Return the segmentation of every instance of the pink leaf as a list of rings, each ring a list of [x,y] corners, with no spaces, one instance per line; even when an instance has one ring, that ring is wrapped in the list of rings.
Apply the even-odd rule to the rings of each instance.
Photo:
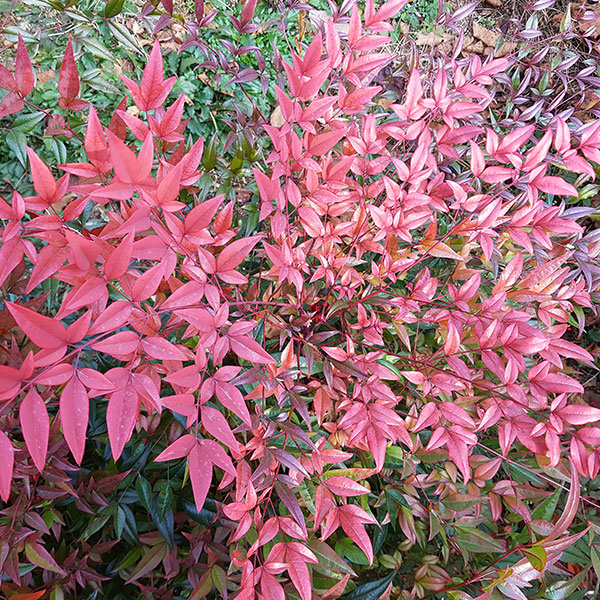
[[[373,551],[370,538],[364,528],[363,523],[368,523],[375,524],[376,522],[371,516],[362,509],[355,505],[349,504],[339,507],[338,513],[340,524],[345,533],[362,549],[371,565],[373,561]]]
[[[250,427],[251,425],[250,415],[242,394],[233,384],[225,382],[217,381],[215,387],[217,397],[221,404],[233,412]]]
[[[137,393],[128,383],[125,387],[115,392],[110,396],[106,416],[108,430],[108,434],[113,457],[115,461],[119,458],[127,441],[129,441],[139,414],[141,401]]]
[[[89,415],[89,399],[85,388],[75,375],[66,383],[60,398],[60,418],[64,437],[77,463],[80,464],[84,453]]]
[[[133,232],[130,232],[112,252],[106,261],[104,267],[104,271],[108,279],[119,279],[127,270],[131,260],[133,246],[134,236]]]
[[[29,94],[33,90],[34,84],[34,75],[30,58],[23,40],[19,33],[16,59],[15,78],[18,90],[23,98]]]
[[[600,409],[588,406],[580,405],[569,405],[555,412],[563,419],[563,420],[572,425],[582,425],[590,423],[595,423],[600,421]]]
[[[144,351],[151,357],[160,360],[176,360],[183,361],[189,359],[178,347],[162,337],[158,336],[154,336],[142,339],[141,344]]]
[[[48,444],[50,422],[45,403],[35,389],[31,388],[21,403],[19,417],[24,439],[33,461],[38,470],[42,472],[45,466]]]
[[[127,357],[134,353],[138,348],[140,339],[138,333],[131,331],[123,331],[112,335],[102,341],[96,342],[90,345],[91,348],[99,352],[110,354],[116,358]]]
[[[161,462],[179,459],[189,455],[190,451],[198,444],[196,438],[189,434],[186,434],[175,441],[156,457],[155,462]]]
[[[355,496],[369,493],[369,489],[349,478],[344,476],[333,476],[325,480],[325,486],[334,494],[344,497]]]
[[[14,465],[14,449],[9,439],[2,430],[0,432],[0,456],[2,456],[2,460],[0,462],[0,498],[7,503],[10,496],[10,492]]]
[[[243,261],[245,260],[250,252],[260,240],[262,236],[253,236],[251,237],[237,240],[228,245],[222,250],[217,259],[217,273],[225,273],[234,269]]]
[[[19,326],[24,332],[35,344],[41,348],[50,349],[59,348],[65,346],[66,330],[62,323],[53,319],[39,314],[25,307],[10,302],[6,302],[7,308]]]
[[[230,337],[231,349],[240,357],[250,362],[262,364],[274,364],[276,363],[275,359],[268,354],[256,341],[246,336],[234,337]]]
[[[212,462],[209,457],[207,452],[202,449],[196,442],[191,449],[188,456],[189,466],[189,473],[195,502],[198,512],[201,511],[207,496],[212,479]]]
[[[201,410],[201,417],[202,425],[211,435],[231,449],[235,453],[239,452],[239,444],[235,438],[228,423],[226,418],[217,409],[204,405]]]

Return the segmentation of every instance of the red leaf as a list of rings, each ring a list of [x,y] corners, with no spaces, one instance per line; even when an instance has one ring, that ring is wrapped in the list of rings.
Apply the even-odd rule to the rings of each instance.
[[[600,409],[582,405],[569,405],[555,412],[564,420],[564,421],[572,425],[582,425],[590,423],[595,423],[600,421]]]
[[[211,435],[231,449],[235,453],[239,453],[239,444],[231,430],[226,418],[217,409],[204,405],[201,410],[201,417],[202,425]]]
[[[127,270],[131,260],[134,237],[134,233],[130,232],[112,252],[106,261],[104,267],[104,271],[108,279],[119,279]]]
[[[240,357],[250,362],[262,364],[274,364],[276,363],[275,359],[268,354],[256,341],[248,337],[244,336],[235,337],[231,336],[229,339],[230,341],[231,349]]]
[[[71,289],[64,300],[55,318],[62,318],[84,307],[89,307],[102,300],[108,299],[108,293],[106,283],[101,279],[97,277],[93,277],[85,280],[83,284],[77,286]]]
[[[142,339],[141,343],[144,350],[150,357],[160,360],[175,360],[184,361],[188,358],[178,347],[167,340],[159,336],[155,336]]]
[[[347,133],[345,129],[337,129],[314,136],[307,137],[308,141],[306,145],[307,152],[313,155],[320,156],[324,155],[336,145]]]
[[[363,551],[369,560],[370,565],[373,561],[373,551],[371,541],[369,536],[363,527],[363,523],[367,523],[376,524],[376,520],[363,510],[356,505],[349,504],[339,507],[338,513],[340,524],[345,532]]]
[[[49,203],[56,202],[57,184],[49,168],[37,155],[31,148],[26,147],[26,149],[30,162],[34,188],[38,195]]]
[[[72,40],[69,38],[61,66],[58,85],[60,97],[58,101],[59,106],[63,109],[69,108],[73,100],[76,99],[79,93],[79,78],[73,52],[72,44]]]
[[[6,95],[0,104],[0,118],[16,113],[22,110],[24,106],[24,103],[20,96],[15,92],[11,92]]]
[[[172,77],[165,81],[163,74],[163,60],[159,41],[155,40],[152,51],[143,73],[140,88],[142,96],[144,100],[144,105],[139,108],[144,111],[154,110],[161,107],[172,88],[175,82],[176,78]]]
[[[9,439],[2,430],[0,433],[0,456],[2,456],[2,460],[0,462],[0,497],[4,502],[8,502],[11,486],[14,463],[14,449]]]
[[[535,187],[541,191],[555,195],[568,196],[578,198],[578,192],[575,187],[562,179],[562,178],[554,176],[545,176],[535,179],[532,183]]]
[[[250,415],[242,394],[233,384],[226,382],[216,381],[216,395],[221,404],[230,410],[249,426],[251,425]]]
[[[567,500],[560,518],[553,527],[551,534],[542,541],[545,543],[556,539],[560,536],[569,528],[574,519],[579,507],[580,495],[580,484],[579,477],[572,458],[570,462],[571,470],[571,484]]]
[[[149,176],[152,169],[152,160],[154,149],[152,135],[149,133],[137,157],[131,149],[125,145],[126,144],[108,129],[107,136],[111,160],[116,176],[120,182],[134,185],[142,182]]]
[[[113,457],[115,461],[119,458],[125,445],[130,438],[139,415],[141,402],[139,397],[133,386],[128,383],[126,386],[112,394],[109,399],[106,417],[109,439]]]
[[[41,283],[50,277],[55,273],[63,266],[66,259],[66,250],[57,248],[48,244],[41,249],[36,259],[34,268],[28,281],[25,293],[29,293],[37,287]]]
[[[9,600],[38,600],[46,594],[46,590],[40,590],[42,591],[27,593],[19,593],[11,596]]]
[[[303,600],[311,600],[313,596],[311,578],[306,562],[317,564],[318,560],[314,554],[300,543],[296,542],[286,543],[286,563],[288,572],[293,583]]]
[[[206,451],[203,451],[196,442],[188,454],[190,481],[191,479],[194,498],[197,510],[201,511],[207,496],[212,479],[212,463]]]
[[[89,115],[86,130],[85,140],[84,142],[87,155],[90,161],[102,172],[106,171],[110,169],[110,163],[109,159],[108,146],[101,123],[93,106],[90,106]]]
[[[369,493],[369,489],[353,480],[344,476],[334,476],[325,480],[325,486],[333,493],[339,496],[346,497],[355,496]]]
[[[18,90],[23,98],[29,94],[33,89],[35,80],[31,62],[24,41],[19,33],[16,59],[15,78]]]
[[[175,441],[156,457],[155,462],[163,462],[169,460],[176,460],[188,456],[193,447],[197,445],[197,439],[190,434],[186,434]]]
[[[6,302],[7,308],[19,326],[24,332],[35,344],[41,348],[50,349],[59,348],[66,345],[66,329],[61,323],[53,319],[39,314],[25,307],[10,302]]]
[[[0,64],[0,88],[6,90],[10,92],[18,92],[18,89],[16,81],[12,73],[4,66]]]
[[[21,403],[19,417],[24,439],[33,461],[38,470],[42,472],[45,466],[48,444],[50,422],[45,403],[35,389],[31,388]]]
[[[127,357],[134,353],[137,349],[139,344],[139,336],[136,332],[130,331],[123,331],[110,336],[102,341],[96,342],[90,345],[91,348],[99,352],[107,353],[116,358]]]
[[[242,27],[249,23],[253,16],[257,5],[257,0],[245,0],[241,13],[240,20]]]
[[[132,288],[131,299],[135,302],[141,302],[153,296],[158,288],[162,280],[164,271],[164,264],[159,262],[145,272],[137,279]]]
[[[116,330],[125,324],[132,310],[131,302],[126,301],[118,301],[109,305],[106,310],[101,313],[95,321],[89,332],[91,334],[98,334]]]
[[[61,395],[59,407],[60,413],[60,418],[64,437],[77,463],[80,464],[84,453],[89,415],[89,399],[84,386],[75,375],[66,384]]]
[[[225,273],[234,269],[243,261],[245,260],[250,252],[260,240],[262,236],[253,236],[246,238],[240,239],[233,242],[224,248],[217,259],[217,273]]]

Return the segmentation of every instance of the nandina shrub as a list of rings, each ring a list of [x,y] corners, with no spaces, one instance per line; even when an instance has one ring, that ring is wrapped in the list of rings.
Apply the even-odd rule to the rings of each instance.
[[[385,108],[372,77],[394,57],[380,50],[404,0],[391,0],[377,9],[368,1],[362,14],[355,5],[344,40],[331,22],[285,70],[289,89],[276,89],[285,124],[264,127],[274,148],[262,170],[254,169],[259,226],[248,237],[247,208],[197,189],[204,142],[185,139],[181,99],[168,98],[175,78],[164,80],[160,47],[156,43],[140,84],[123,77],[140,117],[119,110],[106,128],[90,106],[84,144],[89,162],[59,165],[59,178],[28,148],[35,196],[1,201],[0,281],[3,296],[0,380],[0,496],[4,502],[0,550],[5,594],[30,598],[82,596],[125,579],[127,594],[157,598],[235,595],[236,599],[335,598],[357,585],[347,598],[450,596],[521,599],[546,589],[558,595],[584,582],[585,569],[566,585],[560,559],[597,525],[580,523],[580,475],[591,490],[600,467],[600,410],[582,404],[574,364],[593,360],[568,327],[591,299],[576,262],[583,209],[564,209],[558,198],[577,198],[572,172],[594,177],[600,149],[600,121],[573,131],[559,116],[541,133],[533,125],[502,131],[487,120],[494,80],[509,67],[509,59],[447,61],[424,87],[420,71],[410,73],[402,101]],[[14,74],[2,69],[3,110],[19,112],[34,83],[31,63],[21,41]],[[63,111],[87,109],[78,98],[78,77],[69,44],[59,83]],[[99,518],[70,530],[68,524],[97,509]],[[569,492],[557,517],[560,486]]]

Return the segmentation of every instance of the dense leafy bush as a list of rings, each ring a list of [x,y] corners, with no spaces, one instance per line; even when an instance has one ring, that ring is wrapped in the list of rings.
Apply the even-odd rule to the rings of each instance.
[[[599,566],[594,512],[580,513],[582,499],[592,508],[600,462],[600,409],[582,404],[576,364],[592,364],[593,356],[575,340],[591,302],[588,282],[599,250],[577,222],[594,210],[562,203],[578,201],[577,175],[593,180],[600,157],[600,122],[576,123],[561,115],[538,127],[515,118],[496,123],[494,96],[512,65],[510,59],[447,59],[433,75],[412,69],[397,103],[381,101],[385,89],[373,81],[395,58],[384,50],[391,20],[401,12],[406,0],[390,0],[379,7],[351,5],[347,33],[328,20],[306,49],[283,65],[287,88],[274,87],[283,120],[277,125],[261,122],[272,149],[262,166],[248,149],[236,170],[254,162],[248,194],[212,194],[211,172],[217,161],[215,147],[186,137],[183,96],[175,97],[176,76],[165,79],[160,44],[155,43],[140,81],[122,76],[129,93],[107,124],[82,98],[72,44],[68,43],[59,75],[57,103],[65,118],[88,111],[82,142],[88,161],[60,164],[56,176],[31,148],[27,148],[35,194],[2,200],[0,351],[0,496],[6,505],[0,516],[2,592],[12,598],[110,597],[279,599],[413,597],[491,598],[584,597],[591,559]],[[0,69],[3,116],[20,112],[34,87],[33,69],[24,41],[20,38],[14,70]],[[236,27],[251,28],[256,2],[245,3]]]

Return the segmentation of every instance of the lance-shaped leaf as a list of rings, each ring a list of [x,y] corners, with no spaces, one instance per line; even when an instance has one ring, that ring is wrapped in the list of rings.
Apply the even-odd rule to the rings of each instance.
[[[71,38],[69,39],[60,70],[58,88],[60,96],[58,102],[61,109],[83,110],[89,103],[78,98],[80,86],[76,63],[74,57]]]
[[[28,198],[28,207],[37,210],[44,210],[54,203],[62,200],[68,187],[69,179],[68,173],[56,181],[48,167],[29,146],[25,148],[30,161],[31,171],[34,188],[41,200],[37,201]]]
[[[2,460],[0,462],[0,497],[4,502],[8,502],[12,479],[14,464],[14,449],[9,439],[4,432],[0,431],[0,456],[2,456]]]
[[[115,461],[119,458],[125,445],[130,438],[134,427],[140,412],[141,400],[133,386],[128,382],[124,387],[118,390],[110,396],[106,416],[109,440],[113,457]]]
[[[60,418],[64,437],[77,463],[80,464],[84,453],[89,415],[89,400],[87,392],[83,384],[79,380],[75,373],[72,378],[66,383],[60,398],[59,408],[60,410]]]
[[[15,75],[15,79],[19,93],[23,98],[29,94],[33,90],[35,79],[30,58],[24,42],[20,34],[19,33],[16,58]]]
[[[247,282],[246,277],[233,270],[244,261],[250,252],[260,240],[262,236],[253,236],[237,240],[228,245],[222,250],[217,259],[216,266],[216,272],[222,280],[228,283],[239,284],[243,284]]]
[[[15,92],[11,92],[5,96],[0,104],[0,118],[16,113],[20,111],[24,108],[24,103],[21,97]]]
[[[236,473],[234,466],[229,457],[220,445],[215,441],[203,439],[198,441],[191,449],[188,456],[189,464],[189,471],[196,507],[199,512],[202,509],[208,493],[212,479],[212,468],[213,464],[235,477]]]
[[[35,565],[40,567],[45,570],[57,573],[63,576],[67,575],[65,571],[57,564],[55,560],[43,546],[35,542],[31,542],[25,544],[25,554],[28,560]]]
[[[7,307],[12,316],[23,331],[35,344],[41,348],[50,349],[60,348],[66,345],[66,329],[59,321],[39,314],[31,309],[10,302],[6,302]]]
[[[580,498],[580,485],[579,476],[572,458],[570,461],[571,471],[571,484],[569,493],[562,513],[560,518],[553,527],[552,533],[543,540],[539,545],[546,546],[548,542],[555,540],[567,530],[573,521],[578,510]]]
[[[38,470],[42,472],[45,466],[48,447],[48,443],[50,422],[45,403],[35,389],[32,387],[26,395],[21,404],[19,412],[19,417],[24,439],[33,461]]]
[[[137,157],[132,150],[120,139],[109,130],[106,131],[111,159],[115,174],[119,181],[125,184],[129,184],[134,185],[142,182],[149,176],[152,169],[152,164],[154,149],[152,135],[149,133]]]
[[[141,85],[124,76],[121,77],[131,93],[134,100],[139,109],[146,112],[161,107],[175,83],[176,78],[172,77],[165,81],[163,73],[163,60],[160,48],[160,43],[156,40],[142,76]]]

